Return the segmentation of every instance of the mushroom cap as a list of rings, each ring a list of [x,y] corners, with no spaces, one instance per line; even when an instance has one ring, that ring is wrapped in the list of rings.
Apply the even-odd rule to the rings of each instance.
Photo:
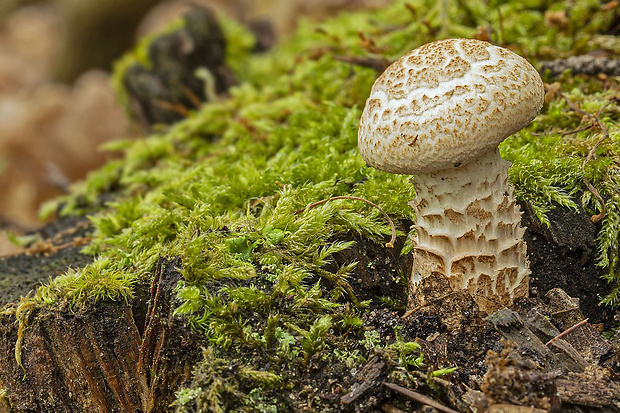
[[[528,61],[511,51],[483,41],[468,39],[445,39],[426,44],[413,50],[396,61],[375,81],[361,117],[358,135],[358,145],[361,156],[371,166],[391,173],[414,174],[455,167],[470,162],[531,122],[539,112],[544,102],[544,88],[539,73]]]

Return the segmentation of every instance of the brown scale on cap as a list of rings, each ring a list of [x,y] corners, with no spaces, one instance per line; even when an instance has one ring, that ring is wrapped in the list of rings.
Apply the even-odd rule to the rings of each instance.
[[[497,147],[499,143],[528,124],[539,112],[544,100],[543,84],[537,71],[523,58],[508,50],[478,40],[462,39],[449,39],[433,42],[413,50],[390,66],[375,82],[360,121],[358,144],[361,155],[369,165],[388,172],[413,175],[417,196],[416,208],[414,263],[408,305],[411,309],[430,299],[423,284],[426,278],[444,277],[452,290],[469,292],[483,312],[489,313],[499,307],[511,305],[515,298],[527,295],[529,272],[520,214],[507,175],[509,163],[500,157]]]

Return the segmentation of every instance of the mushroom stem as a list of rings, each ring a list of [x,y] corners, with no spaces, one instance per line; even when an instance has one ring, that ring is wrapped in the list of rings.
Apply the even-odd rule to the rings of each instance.
[[[472,295],[480,310],[488,314],[503,306],[510,306],[515,298],[528,296],[529,268],[525,243],[523,239],[524,230],[520,224],[521,213],[514,196],[514,190],[508,179],[507,170],[511,163],[500,157],[498,149],[493,147],[469,163],[456,167],[416,175],[414,181],[417,199],[412,205],[416,210],[414,259],[413,270],[409,290],[408,308],[415,308],[438,296],[447,294],[445,288],[457,291],[463,290]],[[441,281],[428,284],[429,277]],[[435,291],[430,285],[440,286],[441,291]]]

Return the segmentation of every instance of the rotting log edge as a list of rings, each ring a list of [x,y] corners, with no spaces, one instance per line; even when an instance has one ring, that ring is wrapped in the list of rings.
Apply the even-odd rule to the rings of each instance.
[[[158,263],[152,285],[147,314],[157,313],[157,328],[146,328],[142,338],[133,313],[139,306],[132,307],[129,302],[99,302],[91,309],[75,312],[52,309],[33,309],[27,317],[21,352],[21,367],[15,359],[15,348],[18,338],[18,323],[13,315],[0,314],[0,388],[4,393],[4,405],[0,404],[0,411],[52,411],[56,413],[75,412],[162,412],[168,410],[178,386],[190,376],[192,366],[199,354],[198,341],[179,318],[173,316],[171,302],[174,298],[173,286],[180,275],[174,262],[161,259]]]
[[[22,358],[25,375],[15,359],[14,349],[17,338],[18,327],[13,316],[2,315],[0,329],[0,385],[5,389],[12,411],[43,410],[59,412],[86,411],[142,411],[143,398],[146,393],[146,381],[137,375],[138,350],[141,340],[129,306],[123,303],[102,303],[94,311],[84,314],[73,314],[38,310],[29,317],[29,325],[24,332]]]

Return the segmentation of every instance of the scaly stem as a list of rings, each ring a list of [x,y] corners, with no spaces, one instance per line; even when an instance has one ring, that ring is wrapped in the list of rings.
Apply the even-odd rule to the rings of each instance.
[[[510,163],[500,157],[498,149],[494,148],[465,165],[418,175],[414,179],[417,198],[414,206],[416,210],[414,264],[409,290],[409,308],[414,308],[438,296],[445,295],[448,291],[431,292],[420,287],[429,276],[444,278],[452,291],[465,290],[471,294],[482,311],[489,313],[503,306],[510,306],[515,298],[528,295],[529,268],[523,235],[524,230],[520,225],[521,214],[506,173]]]

